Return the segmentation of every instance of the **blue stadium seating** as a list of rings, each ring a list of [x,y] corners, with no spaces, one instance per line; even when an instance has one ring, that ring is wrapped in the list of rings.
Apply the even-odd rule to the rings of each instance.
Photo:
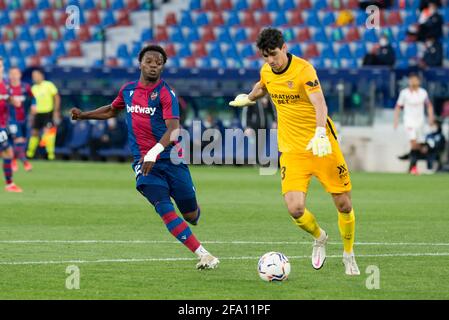
[[[111,7],[111,8],[115,10],[119,10],[125,8],[125,5],[124,0],[113,0]]]
[[[124,44],[117,46],[117,51],[116,55],[119,59],[120,58],[126,59],[130,57],[127,46]]]
[[[282,11],[286,11],[295,9],[296,8],[296,4],[294,0],[285,0],[282,2],[281,9]]]
[[[229,15],[225,22],[225,25],[229,27],[236,25],[240,25],[240,18],[237,11],[233,11],[229,12]]]
[[[56,46],[53,52],[53,56],[57,58],[61,56],[65,56],[67,53],[65,46],[63,41],[59,41],[56,45]]]
[[[179,58],[183,58],[188,57],[192,55],[192,53],[190,49],[190,47],[188,43],[186,43],[182,45],[178,51],[177,55]]]
[[[358,42],[357,44],[356,42],[354,53],[353,52],[354,57],[359,59],[364,57],[365,56],[367,52],[365,43],[363,42]]]
[[[179,26],[184,27],[193,27],[194,25],[194,23],[191,15],[189,11],[182,11]]]
[[[268,1],[265,7],[266,10],[276,12],[280,11],[281,7],[278,1],[279,0],[268,0]]]
[[[331,44],[325,44],[322,49],[321,52],[321,58],[326,59],[333,59],[335,58],[335,54],[333,48]]]
[[[249,6],[247,0],[238,0],[235,5],[233,10],[240,11],[248,9]]]
[[[35,46],[33,42],[29,42],[28,44],[23,51],[23,55],[26,57],[33,56],[37,54],[37,52]],[[1,56],[1,51],[0,54]]]
[[[255,55],[255,52],[253,44],[245,44],[240,53],[240,56],[243,58],[247,58]]]
[[[87,10],[91,10],[95,8],[96,7],[95,0],[85,0],[83,5],[83,9]]]
[[[286,16],[284,12],[277,12],[277,13],[273,22],[273,25],[276,26],[281,26],[289,24]]]
[[[417,57],[418,52],[418,48],[416,44],[417,43],[409,43],[404,53],[405,57],[405,58],[409,59]]]
[[[189,6],[190,10],[200,10],[201,8],[201,0],[191,0]]]
[[[230,33],[228,28],[220,28],[219,31],[217,38],[218,41],[226,43],[232,43],[233,40]]]
[[[172,32],[169,37],[170,41],[173,42],[183,43],[185,41],[183,33],[181,28],[179,27],[173,27],[172,30]]]
[[[193,42],[198,41],[200,40],[200,36],[197,28],[190,28],[190,29],[187,34],[186,39],[186,41],[190,43]]]
[[[31,41],[33,40],[28,27],[23,27],[18,35],[17,40],[24,41],[32,42]]]
[[[195,22],[196,26],[202,26],[207,25],[209,24],[209,20],[207,14],[203,12],[204,13],[199,13],[197,17]]]
[[[241,28],[237,29],[234,35],[234,41],[236,42],[240,42],[247,41],[248,38],[247,33],[245,28]]]
[[[297,56],[302,56],[303,53],[302,52],[301,46],[298,44],[296,44],[294,45],[289,48],[289,52]]]
[[[151,28],[147,28],[143,30],[141,34],[141,41],[143,42],[147,42],[153,40],[152,32]]]

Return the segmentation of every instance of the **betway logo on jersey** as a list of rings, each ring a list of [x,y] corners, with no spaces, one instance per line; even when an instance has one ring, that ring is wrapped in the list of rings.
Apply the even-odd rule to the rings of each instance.
[[[130,113],[149,114],[147,115],[153,116],[156,110],[156,107],[143,107],[139,105],[133,105],[129,106],[127,103],[127,112]]]

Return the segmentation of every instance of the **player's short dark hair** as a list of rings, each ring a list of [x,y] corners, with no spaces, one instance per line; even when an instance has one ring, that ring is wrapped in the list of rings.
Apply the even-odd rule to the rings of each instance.
[[[285,42],[281,31],[277,29],[273,28],[267,28],[262,30],[258,36],[256,44],[257,44],[258,49],[262,51],[263,52],[270,50],[274,50],[277,48],[281,49]]]
[[[153,51],[159,52],[162,56],[165,64],[167,60],[167,55],[165,51],[161,46],[157,45],[148,45],[141,49],[141,50],[139,53],[138,59],[139,63],[141,62],[146,52]]]
[[[413,72],[409,74],[408,77],[411,78],[416,78],[420,79],[420,77],[418,73]]]

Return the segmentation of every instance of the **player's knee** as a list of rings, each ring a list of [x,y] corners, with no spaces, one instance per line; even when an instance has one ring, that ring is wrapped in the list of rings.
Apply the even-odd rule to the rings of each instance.
[[[184,213],[182,213],[184,219],[189,222],[193,222],[197,220],[198,214],[198,209],[195,210],[190,212]]]
[[[291,203],[287,204],[288,211],[291,216],[296,219],[301,217],[304,213],[305,211],[305,207],[303,204],[296,202],[295,203]]]
[[[350,213],[352,210],[352,204],[350,200],[348,199],[349,200],[342,201],[338,203],[337,204],[337,208],[339,212],[344,213]]]

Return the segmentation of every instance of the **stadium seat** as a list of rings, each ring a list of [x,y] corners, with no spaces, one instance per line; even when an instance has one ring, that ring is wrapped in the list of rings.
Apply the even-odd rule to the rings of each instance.
[[[307,15],[305,19],[305,23],[310,27],[321,27],[321,23],[320,22],[319,17],[316,11],[308,11]]]
[[[253,12],[251,11],[246,11],[243,13],[243,17],[240,24],[247,27],[252,27],[256,25],[258,25]]]
[[[48,0],[37,0],[37,9],[42,10],[48,9],[51,8],[50,1]]]
[[[7,8],[6,3],[5,5],[5,0],[0,0],[0,10],[6,10]]]
[[[17,40],[24,41],[32,42],[31,41],[33,40],[28,27],[22,27],[20,32],[18,33]]]
[[[124,0],[113,0],[112,5],[111,3],[111,8],[115,10],[117,10],[124,9],[125,7]]]
[[[116,57],[126,59],[130,57],[130,55],[126,44],[122,44],[117,47],[116,56]]]
[[[320,57],[324,59],[333,59],[335,58],[335,54],[332,45],[328,44],[324,44],[321,50],[321,52]]]
[[[255,55],[255,52],[253,44],[245,44],[240,51],[240,57],[245,58],[251,57]]]
[[[237,0],[237,1],[234,6],[234,10],[238,11],[242,11],[247,9],[249,8],[248,1],[246,0]]]
[[[11,20],[9,15],[9,11],[7,10],[5,10],[0,12],[0,25],[5,26],[11,24]]]
[[[91,40],[91,36],[89,28],[87,25],[82,25],[78,31],[77,32],[77,39],[84,42]]]
[[[250,29],[250,33],[248,39],[248,41],[254,43],[256,41],[261,29],[259,26],[254,26],[254,27]]]
[[[283,31],[283,36],[285,41],[288,42],[294,41],[296,36],[295,30],[292,28],[285,28]]]
[[[2,33],[1,37],[2,41],[8,41],[13,40],[16,38],[16,34],[15,29],[11,26],[7,26],[3,28],[2,29],[4,30],[0,30]]]
[[[361,10],[357,10],[355,16],[356,14],[355,21],[357,26],[365,26],[366,22],[368,18],[368,16],[365,11]]]
[[[188,11],[182,11],[181,14],[181,18],[179,24],[180,27],[193,27],[194,25],[194,23],[190,12]]]
[[[321,24],[324,26],[329,26],[334,24],[335,22],[335,17],[334,12],[330,11],[330,12],[325,13],[321,21]]]
[[[38,11],[36,10],[32,10],[28,12],[26,19],[26,25],[31,26],[37,25],[41,23],[41,22]]]
[[[301,47],[299,44],[296,44],[287,49],[289,50],[288,51],[292,54],[297,56],[301,56],[303,55]]]
[[[280,0],[268,0],[266,3],[265,10],[273,12],[280,12],[281,8],[279,1]]]
[[[283,26],[288,25],[288,21],[286,16],[284,12],[277,12],[274,19],[273,24],[275,26]]]
[[[12,20],[12,24],[16,26],[18,26],[26,24],[26,19],[24,13],[24,11],[20,10],[16,10],[14,16]]]
[[[226,11],[233,10],[233,2],[230,0],[221,0],[218,6],[218,10],[221,11]]]
[[[399,11],[397,10],[393,11],[390,11],[386,20],[386,24],[389,25],[401,25],[402,23],[402,19]]]
[[[316,10],[321,10],[326,9],[328,5],[326,0],[316,0],[312,2],[313,4],[313,8]]]
[[[343,32],[341,28],[332,28],[331,35],[331,40],[335,42],[339,42],[344,40],[344,36]]]
[[[58,42],[57,42],[55,47],[53,51],[53,57],[58,58],[62,56],[65,56],[67,53],[65,46],[64,41],[60,41]]]
[[[192,43],[190,42],[195,42],[200,40],[200,36],[197,28],[193,27],[195,28],[190,28],[187,33],[186,40],[187,42]]]
[[[247,32],[245,28],[238,28],[235,33],[234,36],[234,42],[243,42],[248,40]]]
[[[173,42],[183,43],[185,41],[183,33],[181,27],[177,26],[171,28],[172,31],[169,37],[170,41]]]
[[[35,56],[37,53],[37,51],[33,42],[29,42],[26,47],[25,47],[23,51],[23,55],[24,57],[28,57]],[[1,51],[0,54],[1,55],[2,55]]]
[[[63,36],[63,40],[68,41],[75,40],[76,38],[76,36],[75,29],[65,29],[65,32]]]
[[[21,8],[21,1],[19,0],[11,0],[7,1],[7,9],[12,10],[17,10]]]
[[[354,51],[353,56],[358,59],[363,58],[366,54],[367,53],[366,46],[364,42],[358,42],[355,44],[355,48]]]
[[[346,69],[354,69],[358,68],[358,65],[357,60],[353,59],[341,59],[340,62],[340,67]]]
[[[312,1],[310,0],[302,0],[297,3],[297,9],[300,10],[304,10],[311,9],[312,7]]]
[[[342,44],[338,50],[337,53],[337,58],[340,59],[353,59],[353,57],[350,48],[348,44]]]
[[[91,10],[96,8],[95,0],[85,0],[83,3],[82,9],[83,8],[85,10]]]
[[[101,24],[101,20],[99,12],[97,9],[92,9],[94,10],[90,10],[87,15],[87,21],[86,23],[91,26],[96,26]]]
[[[44,57],[49,56],[52,54],[52,50],[51,49],[50,44],[46,39],[45,41],[41,41],[38,45],[38,51],[37,55],[40,57]]]
[[[33,36],[33,39],[36,41],[40,41],[45,40],[47,39],[47,35],[44,27],[39,27],[35,32]]]
[[[166,52],[168,57],[175,57],[176,55],[176,49],[174,45],[175,44],[169,43],[167,44],[166,44],[164,49],[165,49]]]
[[[223,59],[224,58],[223,53],[220,46],[218,42],[214,42],[210,44],[210,48],[208,49],[209,53],[208,56],[212,58],[221,59]]]
[[[135,11],[133,10],[138,10],[140,6],[139,4],[139,0],[128,0],[126,4],[126,8],[129,10]]]
[[[165,25],[168,26],[177,25],[177,20],[176,13],[172,12],[168,12],[165,18]]]
[[[208,15],[204,12],[202,12],[198,14],[195,20],[196,27],[197,26],[201,26],[208,25],[209,23]]]
[[[324,28],[320,27],[319,28],[315,28],[315,31],[312,36],[312,40],[316,42],[328,43],[328,37],[326,33]]]
[[[311,40],[311,37],[310,32],[308,27],[303,27],[305,28],[300,28],[297,34],[296,40],[299,42],[306,42]]]
[[[239,13],[236,11],[230,11],[228,14],[225,24],[225,25],[229,27],[237,25],[240,25],[240,20]]]
[[[296,7],[295,1],[293,0],[284,0],[281,5],[281,10],[285,12],[287,11],[294,10]]]
[[[302,12],[298,10],[294,11],[290,11],[286,13],[287,17],[288,23],[290,26],[294,26],[303,25],[304,23]]]
[[[406,25],[406,26],[418,23],[418,17],[415,10],[407,10],[406,13],[404,21],[404,25]]]
[[[359,8],[359,0],[347,0],[347,1],[344,7],[347,9],[352,10],[360,9]]]
[[[235,45],[231,44],[229,44],[229,46],[224,52],[225,58],[237,60],[240,59],[240,56],[238,51]]]
[[[90,134],[91,124],[87,121],[76,121],[73,125],[73,127],[71,137],[69,144],[69,148],[73,149],[71,150],[76,150],[86,146],[89,140]]]
[[[217,40],[224,43],[232,43],[232,38],[228,28],[224,27],[222,28],[218,28],[218,33]]]
[[[251,11],[263,10],[264,9],[264,5],[263,0],[253,0],[250,2],[249,9]]]
[[[306,49],[304,52],[304,57],[305,59],[309,59],[314,57],[318,57],[320,55],[319,52],[319,51],[315,43],[310,43],[312,44],[307,45]]]
[[[130,18],[129,17],[129,13],[127,9],[122,9],[117,12],[117,18],[115,24],[115,26],[130,26],[131,24]]]
[[[362,40],[366,42],[370,42],[377,43],[378,41],[379,40],[375,29],[366,29],[362,37]]]
[[[194,48],[193,53],[192,55],[196,58],[201,58],[207,56],[207,51],[205,43],[201,42],[194,44]]]
[[[47,26],[56,26],[56,21],[54,15],[53,9],[48,9],[44,11],[41,21],[42,25]],[[67,19],[64,19],[64,25],[66,20]]]
[[[78,42],[80,41],[71,41],[69,44],[69,48],[67,54],[67,56],[72,57],[79,57],[83,55],[80,43]]]
[[[217,11],[218,9],[218,7],[215,0],[203,0],[202,3],[203,3],[202,8],[205,11]]]
[[[265,11],[266,12],[261,12],[259,15],[257,23],[260,26],[270,26],[273,24],[270,13]]]
[[[184,43],[186,44],[181,45],[177,53],[177,57],[182,58],[190,57],[192,54],[190,47],[188,43]]]
[[[190,0],[189,8],[191,11],[195,10],[199,10],[203,9],[201,7],[201,0]]]
[[[103,27],[110,26],[112,26],[116,24],[116,20],[114,15],[114,11],[110,10],[106,11],[102,21],[101,23]]]
[[[14,40],[11,44],[11,46],[8,53],[10,57],[22,57],[22,50],[21,50],[19,42],[15,41]]]
[[[418,54],[418,48],[416,43],[408,43],[406,49],[404,53],[406,59],[408,59],[417,58]]]
[[[140,41],[143,42],[147,42],[153,40],[153,37],[152,32],[150,28],[146,28],[144,29],[143,29],[141,34],[140,35]]]
[[[201,40],[202,42],[206,42],[215,41],[216,39],[214,28],[210,26],[205,27],[201,28]]]
[[[352,42],[359,41],[360,39],[360,35],[357,28],[355,27],[350,27],[347,32],[345,37],[344,40],[348,42]]]
[[[156,31],[156,35],[155,40],[158,42],[165,42],[169,40],[169,37],[167,29],[165,26],[157,26]]]
[[[224,17],[223,19],[223,14],[220,12],[214,12],[212,16],[212,17],[211,21],[209,25],[214,26],[221,26],[225,24]]]

